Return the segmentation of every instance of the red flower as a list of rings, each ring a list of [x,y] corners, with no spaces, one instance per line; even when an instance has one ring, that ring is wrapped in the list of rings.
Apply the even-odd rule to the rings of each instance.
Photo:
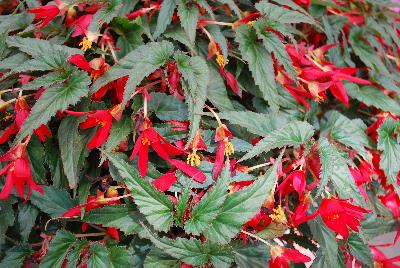
[[[114,104],[123,102],[122,101],[125,88],[128,79],[128,75],[124,77],[120,78],[105,85],[92,95],[92,99],[95,101],[100,101],[107,93],[108,92],[112,90],[111,100],[112,100]]]
[[[32,174],[30,167],[30,163],[26,152],[26,148],[28,141],[25,141],[25,143],[19,143],[16,147],[12,149],[8,152],[0,157],[0,162],[11,162],[6,166],[0,170],[0,176],[1,176],[7,173],[4,185],[2,190],[0,194],[0,199],[7,199],[15,185],[15,187],[20,198],[24,198],[24,189],[27,184],[28,188],[26,199],[29,198],[31,190],[35,190],[43,194],[43,189],[35,183],[33,179]]]
[[[400,265],[395,264],[398,263],[400,262],[400,256],[396,256],[391,258],[388,258],[384,253],[377,249],[379,248],[372,246],[370,248],[374,259],[375,265],[375,267],[384,268],[400,268]]]
[[[76,112],[67,110],[66,113],[76,116],[81,116],[88,115],[86,120],[80,124],[80,129],[86,129],[94,127],[101,126],[100,127],[95,134],[92,139],[88,142],[87,147],[90,150],[95,148],[99,148],[107,139],[109,135],[110,130],[112,126],[112,119],[113,117],[110,110],[98,110],[91,112]]]
[[[266,213],[261,209],[260,209],[257,214],[246,223],[243,225],[243,229],[245,229],[248,227],[250,227],[256,230],[260,231],[266,228],[272,221],[272,220],[267,213]]]
[[[175,172],[170,172],[161,176],[152,182],[152,185],[158,190],[162,192],[164,192],[166,191],[176,182],[177,178]]]
[[[295,263],[305,263],[311,261],[311,258],[305,255],[294,249],[290,249],[281,247],[276,245],[270,247],[271,254],[271,258],[269,261],[269,267],[272,268],[281,268],[279,267],[290,268],[289,261],[291,261]]]
[[[392,213],[394,218],[400,219],[400,197],[396,194],[397,193],[393,191],[383,196],[379,196],[379,198],[384,206],[388,208]]]
[[[224,155],[229,156],[234,154],[234,148],[232,144],[232,143],[228,140],[233,138],[232,134],[224,124],[220,124],[220,125],[216,130],[214,141],[219,143],[218,144],[216,149],[215,162],[214,160],[213,171],[213,178],[216,179],[221,171],[223,167],[225,158],[224,159]]]
[[[325,224],[332,230],[341,235],[345,239],[349,236],[349,232],[348,227],[352,229],[353,231],[358,232],[358,228],[360,225],[360,220],[364,220],[365,218],[364,214],[370,212],[364,208],[353,205],[349,203],[345,200],[333,198],[324,198],[321,203],[317,211],[310,215],[298,220],[298,224],[299,224],[320,215]]]
[[[73,54],[68,60],[68,61],[81,69],[89,72],[92,80],[94,81],[102,75],[108,70],[109,66],[102,57],[92,59],[89,63],[82,54]]]
[[[130,158],[133,160],[139,154],[138,165],[140,174],[144,177],[146,175],[148,167],[148,158],[149,146],[151,146],[158,155],[163,159],[173,165],[180,170],[195,180],[202,183],[206,180],[206,176],[201,172],[197,169],[186,163],[182,161],[169,158],[172,156],[183,155],[188,153],[176,147],[171,144],[151,127],[151,123],[147,118],[143,125],[144,129],[138,138],[135,144],[134,149]]]
[[[45,6],[41,6],[29,9],[27,12],[33,14],[35,14],[34,20],[42,20],[35,24],[35,26],[39,26],[39,28],[43,28],[44,27],[57,16],[60,14],[60,10],[57,6],[53,5],[47,5]]]
[[[30,111],[30,107],[29,106],[24,98],[19,98],[15,103],[14,109],[15,111],[15,119],[13,123],[6,129],[0,137],[0,144],[2,144],[6,142],[11,136],[18,133],[26,119],[29,115]],[[51,132],[47,126],[43,124],[40,127],[35,130],[34,131],[35,135],[38,137],[41,142],[44,142],[47,138],[51,137]]]
[[[295,170],[287,176],[284,180],[277,188],[277,190],[280,194],[280,196],[284,196],[287,195],[292,192],[295,191],[297,192],[300,198],[302,197],[306,188],[306,178],[304,170]]]

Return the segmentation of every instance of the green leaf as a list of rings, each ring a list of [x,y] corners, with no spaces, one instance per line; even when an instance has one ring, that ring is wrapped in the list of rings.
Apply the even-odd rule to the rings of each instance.
[[[109,254],[108,259],[109,257],[110,266],[108,267],[115,268],[122,268],[129,267],[129,254],[125,247],[117,246],[113,246],[108,248]]]
[[[278,110],[279,105],[278,100],[279,96],[276,89],[276,84],[275,80],[273,63],[271,55],[263,46],[262,44],[257,41],[256,31],[250,25],[242,25],[237,28],[236,40],[239,44],[239,48],[244,59],[248,62],[248,66],[251,72],[257,86],[258,85],[263,97],[269,104],[273,110]]]
[[[242,157],[239,161],[243,161],[251,158],[264,152],[266,152],[272,149],[281,147],[286,146],[291,146],[300,145],[305,143],[314,135],[314,130],[312,126],[306,122],[298,121],[293,121],[276,130],[269,132],[267,136],[258,142],[252,149],[252,150]]]
[[[272,131],[277,129],[288,122],[288,117],[282,113],[271,113],[267,114],[257,113],[249,111],[230,111],[228,112],[222,112],[218,114],[221,119],[226,119],[232,124],[238,125],[242,127],[246,128],[246,130],[256,135],[265,136]]]
[[[207,91],[207,97],[208,99],[213,105],[215,107],[220,111],[234,111],[235,109],[233,105],[228,96],[227,90],[224,82],[221,76],[216,69],[212,67],[210,63],[208,63],[210,75],[209,76],[209,81]]]
[[[180,264],[181,262],[175,258],[174,258],[167,254],[163,251],[157,248],[152,248],[147,255],[145,260],[144,263],[144,268],[177,268],[181,267]]]
[[[14,246],[5,252],[5,256],[4,257],[0,263],[0,267],[6,268],[7,267],[23,267],[23,265],[25,258],[31,255],[32,253],[31,249],[26,247],[20,246]]]
[[[368,147],[369,140],[366,134],[366,126],[361,119],[350,119],[336,111],[326,113],[327,123],[321,127],[323,129],[322,136],[326,136],[328,132],[333,138],[341,143],[354,149],[355,150],[366,159],[370,161],[370,157],[365,147]]]
[[[67,231],[63,230],[59,230],[56,234],[55,238],[50,242],[49,249],[43,260],[41,262],[39,268],[56,268],[61,267],[70,249],[73,247],[76,240],[75,236],[71,233]]]
[[[74,116],[70,116],[61,121],[59,126],[58,133],[58,142],[60,150],[60,154],[62,161],[64,172],[68,180],[70,189],[75,189],[79,180],[79,174],[83,163],[80,161],[82,156],[83,155],[88,152],[86,145],[87,140],[82,136],[78,132],[79,125],[82,121],[83,118]]]
[[[320,155],[321,167],[321,180],[318,191],[316,195],[317,196],[323,191],[329,180],[332,182],[340,198],[347,199],[352,198],[358,204],[363,204],[364,202],[363,198],[360,193],[356,185],[347,165],[346,161],[335,146],[329,143],[329,141],[325,138],[321,138],[319,142]]]
[[[209,79],[209,74],[208,67],[204,59],[198,56],[194,57],[189,57],[181,53],[176,53],[175,58],[178,68],[181,73],[183,78],[182,85],[185,91],[186,102],[187,102],[189,109],[190,130],[187,144],[190,145],[192,141],[195,136],[200,124],[201,115],[207,96],[207,87]]]
[[[348,94],[351,98],[356,99],[361,102],[369,106],[373,106],[383,111],[390,112],[397,115],[400,115],[400,106],[398,102],[386,95],[381,92],[378,88],[371,86],[366,86],[360,87],[356,84],[352,84],[346,83],[346,90]]]
[[[351,233],[347,239],[347,242],[349,246],[350,250],[350,251],[355,258],[364,264],[370,266],[368,267],[373,267],[373,259],[370,248],[369,247],[360,237],[357,233]]]
[[[11,203],[7,201],[1,201],[0,204],[0,212],[2,216],[1,218],[0,216],[0,250],[1,248],[1,247],[4,242],[4,237],[9,227],[14,225],[14,222],[15,218],[13,208]]]
[[[221,244],[226,244],[239,232],[242,227],[242,225],[252,218],[257,212],[265,200],[273,191],[277,178],[277,169],[282,157],[282,153],[267,173],[259,178],[249,186],[237,192],[233,193],[227,197],[219,212],[217,217],[213,220],[208,228],[204,230],[204,234],[207,240]]]
[[[165,41],[160,42],[151,42],[144,45],[140,46],[128,54],[106,72],[103,76],[96,80],[96,81],[91,88],[91,93],[96,92],[99,88],[112,81],[125,76],[130,76],[125,87],[124,95],[122,105],[123,108],[127,102],[135,91],[137,86],[141,83],[141,81],[165,63],[171,56],[174,49],[172,43]]]
[[[77,267],[77,263],[79,260],[82,252],[89,244],[89,242],[85,239],[80,239],[75,242],[73,249],[69,252],[68,259],[68,268],[75,268]]]
[[[330,230],[324,223],[319,216],[314,220],[308,222],[308,226],[309,225],[314,238],[318,242],[320,246],[320,250],[324,258],[323,260],[327,267],[338,267],[338,261],[337,263],[338,255],[338,245],[336,239],[335,233]]]
[[[79,71],[75,68],[72,68],[66,83],[59,85],[55,85],[48,88],[44,92],[34,105],[28,117],[25,121],[14,142],[15,143],[19,142],[42,124],[46,124],[56,113],[58,110],[62,111],[75,104],[83,97],[87,96],[89,91],[87,86],[90,84],[90,80],[86,73]]]
[[[185,232],[194,234],[198,235],[206,229],[209,225],[217,216],[219,212],[221,206],[225,200],[228,194],[228,183],[230,178],[229,165],[227,162],[221,174],[216,183],[211,190],[207,191],[200,201],[195,205],[191,211],[189,219],[185,223]]]
[[[271,222],[266,228],[256,233],[257,236],[267,240],[271,240],[277,238],[278,238],[283,235],[288,228],[286,225],[273,222]]]
[[[301,23],[316,24],[316,22],[312,17],[296,11],[285,8],[269,3],[268,2],[264,0],[259,2],[255,5],[256,9],[262,14],[267,16],[270,20],[279,22],[280,23]]]
[[[397,182],[397,178],[396,177],[400,169],[400,145],[399,140],[394,137],[395,133],[399,133],[400,126],[399,121],[395,121],[392,117],[387,117],[381,126],[378,130],[378,150],[382,151],[380,163],[380,168],[384,171],[387,178],[387,182],[392,185],[393,185],[397,193],[400,194],[400,187]]]
[[[147,221],[153,225],[156,230],[163,231],[168,231],[173,222],[173,205],[166,195],[160,192],[149,183],[141,178],[137,170],[135,170],[131,164],[126,162],[117,155],[110,154],[104,151],[102,152],[108,157],[110,162],[116,167],[121,177],[125,179],[125,183],[131,192],[138,207],[140,212],[146,217]]]
[[[121,58],[125,56],[130,52],[138,47],[143,44],[143,40],[142,36],[143,32],[143,28],[142,23],[140,19],[130,20],[125,17],[118,17],[113,20],[112,25],[113,29],[117,32],[119,36],[117,40],[116,45],[120,50],[115,52],[118,58]]]
[[[171,23],[174,11],[176,7],[176,5],[175,0],[164,0],[161,5],[161,6],[159,14],[157,18],[157,22],[156,29],[153,35],[155,39],[159,37],[166,30],[167,26]]]
[[[182,0],[177,0],[178,8],[178,14],[180,21],[181,24],[185,31],[187,36],[188,36],[191,43],[194,44],[194,43],[196,36],[196,32],[197,24],[199,17],[199,11],[196,5],[193,4],[189,6],[187,6],[187,2]]]
[[[39,77],[27,84],[21,87],[21,89],[25,90],[30,89],[38,89],[41,87],[46,87],[46,88],[56,83],[61,83],[65,81],[68,77],[68,73],[61,72],[55,71],[56,72],[51,72],[42,76]]]
[[[19,204],[18,208],[19,208],[18,216],[18,220],[21,237],[24,242],[28,241],[29,236],[36,221],[39,212],[38,211],[35,207],[28,204]]]
[[[49,70],[57,68],[64,66],[69,57],[74,54],[82,54],[83,52],[78,49],[52,43],[50,41],[33,38],[24,38],[15,36],[11,36],[7,38],[7,45],[13,47],[17,47],[21,51],[26,53],[33,57],[33,60],[29,61],[31,65],[34,62],[40,65],[42,70]]]
[[[263,41],[264,46],[268,51],[270,53],[274,53],[275,58],[277,59],[279,63],[283,65],[285,69],[296,82],[297,76],[291,59],[288,54],[284,45],[276,34],[272,32],[265,31],[266,25],[270,20],[259,20],[253,25],[256,29],[258,35]]]
[[[151,98],[148,102],[148,109],[154,111],[157,117],[161,120],[174,120],[183,121],[187,120],[188,116],[188,112],[185,103],[179,100],[172,96],[159,92],[151,92]]]
[[[270,258],[269,252],[269,248],[265,244],[247,245],[244,248],[241,244],[238,248],[233,250],[235,261],[239,268],[264,268]]]
[[[30,200],[32,204],[39,208],[42,211],[48,214],[54,218],[58,217],[64,213],[69,209],[77,205],[71,199],[68,193],[64,190],[58,189],[53,186],[42,186],[43,190],[44,190],[44,194],[40,194],[40,193],[36,191],[32,191]]]
[[[43,160],[45,155],[44,148],[42,144],[39,139],[35,136],[31,137],[27,150],[30,162],[33,178],[36,182],[45,183],[46,181],[46,177],[47,171],[45,167],[44,166],[44,162]]]
[[[93,243],[90,248],[90,256],[88,262],[88,268],[108,268],[110,267],[108,258],[108,254],[107,250],[102,244],[98,243]]]
[[[101,208],[91,210],[85,213],[83,220],[85,222],[102,225],[104,227],[115,227],[119,229],[127,234],[137,233],[141,228],[139,221],[142,218],[136,209],[131,206],[127,205],[112,205]]]
[[[176,205],[176,220],[177,224],[181,224],[181,223],[183,219],[182,219],[189,204],[189,202],[191,195],[190,196],[191,189],[189,188],[185,188],[179,198]]]
[[[228,248],[225,248],[218,245],[207,242],[203,243],[199,240],[195,239],[191,239],[177,238],[174,240],[166,238],[162,238],[158,237],[148,229],[145,226],[146,237],[152,241],[155,246],[164,252],[171,256],[180,260],[185,263],[193,265],[203,265],[211,261],[216,267],[229,267],[229,265],[232,261],[232,256],[231,256]]]

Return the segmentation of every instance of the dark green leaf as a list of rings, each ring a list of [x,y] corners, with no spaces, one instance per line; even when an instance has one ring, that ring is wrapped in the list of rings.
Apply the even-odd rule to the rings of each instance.
[[[38,211],[35,207],[28,204],[19,204],[19,208],[18,219],[19,227],[22,240],[22,241],[26,242],[28,239],[34,225],[39,212]]]
[[[370,248],[369,247],[360,237],[357,233],[351,233],[347,240],[348,246],[349,244],[350,251],[355,258],[364,264],[369,266],[372,267],[373,265],[373,259]]]
[[[56,237],[52,240],[49,246],[49,249],[43,260],[41,262],[39,268],[57,268],[61,267],[70,249],[73,247],[76,240],[75,236],[71,233],[63,230],[61,230],[56,233]]]
[[[271,55],[257,39],[256,31],[250,25],[242,25],[237,28],[237,33],[236,40],[239,44],[240,51],[244,59],[248,62],[248,66],[253,76],[255,83],[258,85],[263,97],[269,104],[273,110],[278,110],[279,105],[278,100],[278,94],[276,88],[276,84],[273,69],[274,71],[273,63]]]
[[[250,151],[238,161],[243,161],[249,159],[262,153],[270,150],[274,148],[277,148],[285,146],[291,146],[300,145],[305,143],[314,135],[314,130],[312,126],[306,122],[296,121],[289,123],[278,129],[268,133],[268,135],[260,141]]]
[[[116,155],[110,154],[104,151],[102,152],[108,157],[110,162],[116,167],[121,177],[125,179],[125,183],[130,190],[140,211],[153,226],[156,230],[163,231],[167,231],[171,226],[173,222],[173,215],[172,213],[173,205],[166,195],[160,192],[148,182],[141,178],[137,170],[134,169],[132,165]]]
[[[26,257],[30,256],[32,252],[29,248],[21,246],[14,246],[5,252],[5,256],[0,263],[0,267],[4,268],[17,267],[23,267],[23,264]]]
[[[188,6],[186,1],[180,0],[176,0],[178,5],[178,15],[180,19],[180,22],[185,31],[187,36],[188,36],[191,43],[194,44],[194,43],[196,36],[196,29],[199,16],[199,11],[196,5],[192,4],[193,5]]]
[[[176,7],[176,5],[175,0],[164,0],[161,5],[160,12],[157,18],[157,24],[156,29],[153,35],[155,39],[159,37],[166,30],[167,26],[171,23],[174,11]]]
[[[40,193],[36,191],[32,191],[30,201],[31,199],[32,204],[39,208],[42,211],[48,214],[52,217],[58,217],[64,213],[69,209],[76,205],[71,199],[68,193],[64,190],[57,189],[53,186],[41,186],[44,190],[44,194],[40,194]]]
[[[185,121],[188,117],[188,112],[185,103],[179,100],[172,96],[163,93],[155,92],[151,94],[151,98],[148,102],[148,109],[154,111],[157,117],[161,120],[172,120]]]
[[[110,266],[107,249],[101,244],[99,243],[93,243],[90,248],[90,256],[88,262],[88,268],[109,268]]]

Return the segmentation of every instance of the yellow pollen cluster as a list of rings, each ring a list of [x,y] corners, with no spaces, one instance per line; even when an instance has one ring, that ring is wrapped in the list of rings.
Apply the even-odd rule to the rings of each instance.
[[[273,210],[274,214],[269,215],[271,219],[277,223],[281,223],[286,224],[287,222],[287,220],[284,212],[281,206],[279,204],[278,208],[274,209]]]
[[[198,156],[194,150],[193,152],[188,155],[187,160],[187,164],[189,164],[193,166],[199,166],[201,162],[199,154]]]
[[[92,46],[92,41],[88,40],[87,36],[86,38],[85,36],[79,44],[79,46],[83,46],[81,48],[82,51],[85,51],[91,48]]]
[[[254,20],[247,22],[248,25],[253,26],[256,21]]]
[[[102,126],[106,125],[105,124],[105,122],[100,120],[96,120],[97,125]]]
[[[151,143],[151,142],[147,137],[143,137],[141,141],[142,143],[142,145],[150,145]]]
[[[315,101],[319,103],[320,103],[324,102],[324,98],[319,95],[318,94],[315,98]]]
[[[98,77],[99,79],[99,75],[94,73],[93,72],[90,76],[90,79],[93,81],[97,80]]]
[[[221,67],[224,67],[226,63],[226,62],[222,54],[218,52],[216,52],[217,58],[216,56],[216,60],[217,64]]]
[[[230,142],[225,142],[225,148],[224,152],[227,157],[229,157],[229,156],[234,154],[234,147],[232,143]]]
[[[328,216],[329,220],[335,220],[339,218],[339,214],[335,213],[337,214],[335,214]]]

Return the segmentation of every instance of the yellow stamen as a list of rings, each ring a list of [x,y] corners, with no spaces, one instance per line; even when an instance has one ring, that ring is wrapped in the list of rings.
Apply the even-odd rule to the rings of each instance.
[[[269,215],[271,219],[277,223],[287,224],[287,220],[284,212],[281,206],[279,204],[278,208],[274,209],[273,210],[274,214]]]
[[[234,154],[234,147],[232,143],[227,141],[225,143],[225,150],[224,152],[227,157],[229,157],[229,156]]]
[[[79,44],[79,46],[83,46],[81,48],[82,51],[85,51],[91,48],[92,46],[92,41],[91,41],[86,37],[85,36]]]
[[[150,145],[151,143],[151,142],[147,137],[143,137],[141,141],[142,143],[142,145]]]
[[[106,125],[105,124],[105,122],[100,120],[96,120],[97,125],[102,126]]]
[[[222,54],[218,52],[216,52],[217,58],[216,56],[216,60],[217,64],[221,67],[224,67],[226,64],[226,62]]]
[[[187,164],[189,164],[193,166],[199,166],[201,162],[200,157],[200,156],[196,154],[196,151],[194,151],[188,155],[187,160]]]
[[[247,22],[248,25],[253,26],[254,25],[256,21],[254,20]]]

